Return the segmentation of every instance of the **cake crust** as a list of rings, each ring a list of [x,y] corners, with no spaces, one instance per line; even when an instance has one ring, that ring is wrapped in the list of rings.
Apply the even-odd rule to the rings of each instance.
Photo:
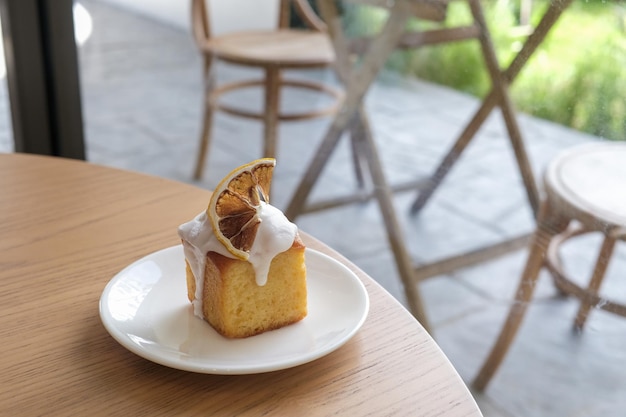
[[[216,331],[228,338],[244,338],[280,328],[301,321],[307,314],[307,298],[305,256],[305,246],[297,234],[294,242],[288,250],[277,255],[271,262],[267,283],[262,286],[257,285],[253,267],[249,262],[226,257],[215,252],[209,252],[206,257],[204,276],[202,307],[203,316]],[[196,282],[190,267],[187,262],[186,275],[189,301],[194,301]]]

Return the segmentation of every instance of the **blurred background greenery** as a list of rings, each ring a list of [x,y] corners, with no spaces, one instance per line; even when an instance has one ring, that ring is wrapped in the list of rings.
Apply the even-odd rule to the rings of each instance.
[[[517,110],[611,140],[626,140],[626,1],[576,0],[561,17],[537,52],[531,58],[512,86],[511,93]],[[441,84],[482,98],[491,87],[477,41],[465,41],[452,44],[424,47],[418,50],[394,52],[387,65],[391,69],[406,75]],[[485,13],[501,65],[505,67],[519,49],[528,33],[528,28],[520,20],[520,6],[523,0],[483,0]],[[345,7],[344,14],[348,32],[353,35],[365,35],[374,33],[380,29],[386,18],[385,10],[361,6]],[[452,25],[470,22],[471,16],[465,2],[451,2],[446,23]],[[537,24],[550,0],[532,0],[530,24]],[[428,28],[432,23],[411,21],[409,27],[415,29]]]

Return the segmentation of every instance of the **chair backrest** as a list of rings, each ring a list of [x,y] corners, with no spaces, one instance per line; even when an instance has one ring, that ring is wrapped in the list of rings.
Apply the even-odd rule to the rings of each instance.
[[[292,3],[296,12],[310,28],[325,31],[325,24],[314,12],[307,0],[191,0],[191,27],[194,38],[198,45],[205,43],[210,37],[228,32],[256,29],[266,29],[285,28],[289,26]]]
[[[412,15],[417,18],[424,20],[428,20],[438,22],[444,21],[447,13],[447,6],[450,0],[415,0],[411,2]],[[394,1],[384,0],[346,0],[351,3],[359,4],[383,8],[390,8]]]
[[[479,24],[476,13],[483,15],[480,6],[480,0],[465,0],[474,17],[473,23],[457,25],[446,25],[445,21],[447,16],[448,4],[455,0],[408,0],[412,16],[422,20],[427,20],[445,24],[429,29],[419,30],[407,29],[395,47],[399,49],[412,49],[427,45],[432,45],[471,39],[485,39],[487,28],[485,24]],[[350,39],[350,51],[356,54],[363,54],[368,48],[372,41],[371,36],[363,36]],[[385,0],[345,0],[352,3],[388,9],[395,3]]]
[[[285,27],[289,25],[290,0],[231,0],[225,1],[221,0],[191,0],[191,12],[192,32],[197,45],[203,45],[210,37],[227,32],[249,29],[269,29],[279,27]]]

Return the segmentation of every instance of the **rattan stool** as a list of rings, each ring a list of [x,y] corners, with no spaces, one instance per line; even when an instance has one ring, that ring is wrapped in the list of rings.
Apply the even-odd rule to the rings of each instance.
[[[540,269],[545,265],[552,271],[557,287],[565,293],[581,298],[581,306],[575,322],[577,328],[582,328],[590,308],[595,306],[626,317],[626,307],[599,296],[598,291],[616,241],[626,239],[626,143],[595,142],[565,151],[551,162],[544,176],[546,198],[540,210],[537,227],[530,245],[530,252],[507,319],[496,342],[473,384],[477,390],[483,390],[504,358],[518,330],[534,291]],[[559,246],[568,239],[585,232],[601,232],[605,237],[589,286],[586,290],[573,283],[564,273],[557,255]],[[567,229],[572,222],[581,226],[576,229]]]

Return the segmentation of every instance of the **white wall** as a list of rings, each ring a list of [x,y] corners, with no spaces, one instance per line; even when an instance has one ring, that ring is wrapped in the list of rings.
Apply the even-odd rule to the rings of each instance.
[[[268,29],[277,27],[278,21],[278,0],[210,0],[209,4],[211,20],[211,29],[213,34],[220,34],[232,31],[248,29]]]
[[[157,20],[185,30],[189,30],[189,18],[190,1],[182,0],[98,0],[107,3],[111,3]]]
[[[209,5],[212,30],[213,34],[220,34],[232,31],[246,29],[263,29],[276,27],[278,14],[278,0],[209,0]],[[147,16],[162,22],[189,31],[190,21],[190,6],[191,0],[99,0],[104,2],[111,3]]]

